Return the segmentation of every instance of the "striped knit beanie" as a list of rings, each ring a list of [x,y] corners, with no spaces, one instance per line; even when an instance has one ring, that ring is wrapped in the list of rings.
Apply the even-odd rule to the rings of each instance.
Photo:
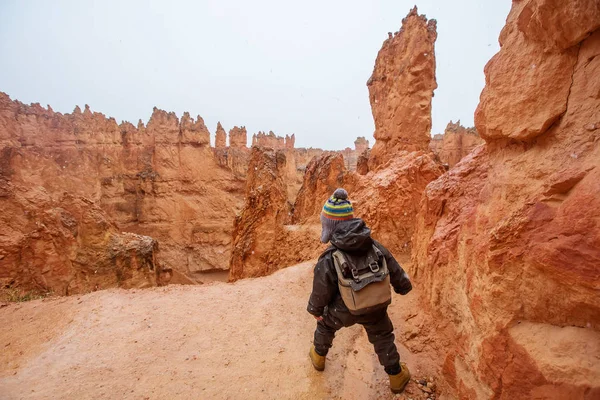
[[[325,203],[320,217],[322,225],[321,243],[328,243],[336,226],[342,221],[354,219],[352,203],[348,199],[348,192],[342,188],[337,188],[333,194]]]

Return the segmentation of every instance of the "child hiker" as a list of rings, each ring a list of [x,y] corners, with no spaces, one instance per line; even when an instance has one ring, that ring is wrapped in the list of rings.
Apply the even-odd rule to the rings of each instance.
[[[321,255],[314,269],[313,289],[308,304],[307,311],[317,319],[317,325],[314,335],[314,343],[310,350],[309,355],[315,370],[324,371],[326,358],[337,330],[359,323],[364,327],[381,363],[389,377],[391,392],[401,393],[410,379],[410,373],[405,363],[400,363],[400,359],[394,340],[393,325],[387,313],[387,307],[391,302],[390,283],[396,293],[405,295],[413,288],[407,275],[388,250],[370,236],[371,232],[363,220],[353,217],[353,208],[346,191],[340,188],[326,201],[321,214],[322,231],[321,238],[322,243],[331,242],[331,246]]]

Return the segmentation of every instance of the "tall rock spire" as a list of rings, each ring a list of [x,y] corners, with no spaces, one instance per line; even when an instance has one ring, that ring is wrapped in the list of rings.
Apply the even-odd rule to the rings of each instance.
[[[402,22],[402,28],[393,35],[389,32],[389,37],[384,43],[377,57],[373,73],[367,83],[375,126],[374,136],[376,140],[371,153],[370,164],[372,169],[386,162],[401,150],[413,151],[418,150],[427,151],[430,138],[431,122],[431,105],[433,90],[437,88],[435,76],[435,60],[434,45],[437,37],[436,20],[429,20],[423,15],[419,15],[415,6]]]

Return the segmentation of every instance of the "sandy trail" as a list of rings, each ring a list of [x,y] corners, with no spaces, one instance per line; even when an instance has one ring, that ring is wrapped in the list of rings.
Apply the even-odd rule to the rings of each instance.
[[[394,398],[387,388],[387,377],[380,366],[362,328],[357,326],[340,331],[328,356],[326,369],[322,374],[314,371],[307,357],[316,321],[304,310],[312,282],[312,261],[278,271],[269,277],[242,280],[232,284],[218,282],[197,286],[171,286],[142,290],[107,290],[80,296],[40,300],[0,307],[0,399],[182,399],[216,398],[221,399],[383,399]],[[390,313],[396,327],[396,335],[402,360],[408,362],[414,376],[436,375],[434,354],[421,343],[414,347],[424,351],[414,356],[401,343],[423,327],[418,318],[409,318],[416,311],[417,293],[406,296],[395,295]],[[412,382],[405,398],[425,398]]]

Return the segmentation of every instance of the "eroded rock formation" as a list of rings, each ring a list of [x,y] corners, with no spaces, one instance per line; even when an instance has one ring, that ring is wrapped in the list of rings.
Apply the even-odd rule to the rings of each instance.
[[[358,137],[354,143],[355,147],[353,150],[349,147],[345,148],[341,153],[343,154],[346,168],[351,171],[356,171],[359,157],[365,152],[369,149],[369,141],[362,137]]]
[[[459,120],[457,123],[449,122],[443,135],[435,134],[430,143],[430,148],[439,158],[442,163],[447,164],[450,169],[459,162],[462,158],[468,154],[477,146],[484,142],[477,133],[476,128],[466,128],[461,125]]]
[[[210,146],[210,133],[207,128],[202,117],[198,115],[195,122],[190,116],[188,112],[184,112],[180,122],[181,138],[181,143],[202,146]]]
[[[128,122],[117,125],[116,121],[86,107],[82,112],[78,106],[72,114],[61,114],[35,104],[30,106],[14,101],[2,93],[0,97],[0,141],[7,179],[13,185],[25,188],[42,187],[54,202],[58,202],[65,192],[77,197],[84,197],[99,205],[120,230],[150,236],[160,243],[161,253],[168,266],[191,276],[200,271],[227,268],[231,243],[232,221],[243,203],[244,179],[233,174],[231,169],[220,167],[208,143],[207,131],[201,118],[193,120],[186,113],[179,122],[175,114],[155,109],[147,125],[140,122],[137,128]]]
[[[294,149],[295,147],[295,134],[290,135],[286,135],[285,138],[285,148],[288,149]]]
[[[23,291],[48,292],[59,295],[82,293],[112,287],[145,287],[168,283],[173,272],[158,261],[158,244],[153,238],[132,233],[121,233],[100,208],[90,200],[66,194],[54,199],[43,187],[14,185],[10,178],[11,172],[7,156],[11,150],[4,149],[0,171],[0,224],[0,284],[2,288],[18,288]]]
[[[430,306],[451,326],[453,338],[444,367],[445,376],[461,398],[563,398],[576,399],[593,398],[600,395],[600,370],[597,366],[600,337],[600,179],[600,5],[597,1],[565,2],[553,0],[514,1],[505,27],[500,35],[501,51],[486,65],[486,84],[476,114],[476,129],[488,143],[477,148],[450,171],[428,186],[423,197],[414,239],[415,245],[413,274],[426,293]]]
[[[257,146],[270,148],[275,149],[287,149],[289,150],[294,149],[295,143],[295,135],[287,135],[284,137],[275,135],[271,130],[268,134],[260,131],[252,136],[252,146]]]
[[[316,223],[320,223],[318,218],[324,203],[331,195],[336,188],[342,187],[348,182],[346,177],[347,171],[345,167],[343,155],[338,153],[329,153],[318,157],[314,157],[308,165],[305,172],[303,182],[294,205],[293,221],[296,223],[306,222],[311,220]]]
[[[218,122],[217,125],[215,135],[215,148],[219,149],[220,148],[224,148],[226,147],[226,143],[227,135],[225,131],[220,122]]]
[[[278,238],[284,235],[283,227],[290,219],[291,207],[287,199],[287,190],[285,178],[286,172],[286,159],[285,152],[261,147],[253,147],[251,151],[245,194],[245,205],[240,214],[236,217],[233,235],[233,248],[230,263],[230,279],[235,280],[243,277],[262,276],[279,269],[278,265],[271,262],[271,252],[275,249]]]
[[[247,132],[245,127],[238,127],[236,126],[229,131],[229,146],[232,148],[247,148]]]
[[[295,168],[294,153],[286,150],[276,150],[265,147],[256,146],[252,148],[246,190],[246,203],[240,215],[236,218],[234,231],[233,248],[230,264],[230,280],[267,275],[279,269],[318,257],[325,247],[319,240],[321,231],[320,222],[312,220],[307,216],[302,218],[302,224],[292,220],[292,203],[296,194],[289,187],[294,184],[289,172]],[[312,176],[319,176],[315,171],[320,171],[326,176],[326,170],[337,171],[339,166],[343,171],[343,159],[341,154],[330,154],[320,158],[314,158],[309,164],[308,170]],[[296,215],[304,212],[314,217],[314,210],[317,206],[315,202],[308,204],[309,190],[298,194],[296,205],[300,211]],[[324,191],[317,178],[306,186],[318,191]],[[320,164],[326,158],[326,165]]]
[[[425,16],[418,14],[416,6],[402,22],[402,28],[392,36],[391,32],[377,56],[373,73],[367,83],[375,126],[374,136],[376,140],[370,155],[369,168],[373,169],[388,162],[399,151],[426,151],[430,140],[431,118],[431,102],[434,90],[437,86],[435,75],[435,61],[434,46],[437,36],[435,20],[427,20]]]
[[[398,257],[410,255],[411,247],[411,240],[413,233],[420,200],[425,187],[443,174],[444,169],[430,157],[429,153],[420,151],[408,152],[404,151],[397,154],[395,158],[389,162],[385,168],[371,171],[364,175],[354,174],[350,194],[355,210],[355,215],[364,219],[372,230],[375,238],[383,243]]]

